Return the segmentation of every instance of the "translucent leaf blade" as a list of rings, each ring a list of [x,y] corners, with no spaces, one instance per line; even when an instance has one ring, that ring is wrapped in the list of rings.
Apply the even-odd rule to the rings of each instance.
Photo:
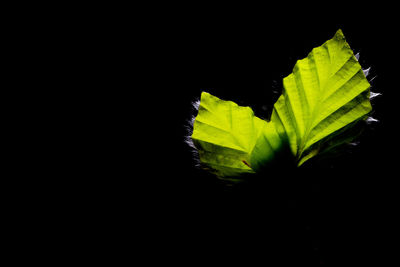
[[[298,160],[299,164],[303,164],[308,159],[318,154],[318,150],[302,155],[305,151],[318,142],[322,141],[341,129],[354,122],[364,118],[372,109],[369,99],[369,91],[370,85],[359,63],[345,39],[342,31],[338,30],[334,37],[326,42],[321,46],[313,49],[307,57],[297,62],[292,73],[285,77],[283,83],[284,87],[282,95],[275,104],[274,108],[286,129],[292,151]]]

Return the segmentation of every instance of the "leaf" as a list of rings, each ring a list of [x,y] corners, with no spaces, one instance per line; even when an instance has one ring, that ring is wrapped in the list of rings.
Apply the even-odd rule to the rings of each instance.
[[[253,111],[248,107],[241,107],[231,101],[224,101],[203,91],[202,93],[198,113],[193,126],[193,130],[192,139],[199,152],[200,162],[220,177],[232,177],[240,175],[244,173],[254,173],[253,169],[249,167],[250,155],[262,131],[266,124],[266,122],[254,116]]]
[[[352,123],[365,118],[372,109],[369,99],[370,94],[369,90],[370,86],[359,63],[345,39],[342,31],[338,30],[334,37],[319,47],[313,49],[311,53],[305,58],[297,61],[292,73],[283,79],[283,93],[274,106],[273,113],[275,118],[279,117],[288,136],[291,149],[300,165],[320,152],[315,149],[315,145]]]
[[[345,39],[342,31],[338,30],[334,37],[319,47],[313,49],[307,57],[297,61],[292,73],[283,79],[283,92],[274,105],[270,121],[265,121],[255,116],[251,108],[238,106],[235,102],[222,100],[205,92],[202,93],[198,113],[193,126],[193,132],[191,137],[199,153],[200,162],[209,169],[220,177],[234,177],[246,173],[256,173],[276,160],[280,159],[279,155],[289,149],[298,166],[317,155],[331,151],[342,144],[349,142],[359,133],[359,129],[355,127],[372,109],[369,99],[370,95],[370,86],[359,63]]]

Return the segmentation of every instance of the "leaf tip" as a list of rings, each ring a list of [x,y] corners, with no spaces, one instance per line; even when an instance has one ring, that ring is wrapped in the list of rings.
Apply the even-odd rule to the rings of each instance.
[[[339,39],[343,39],[344,37],[343,31],[339,28],[335,34],[335,37]]]

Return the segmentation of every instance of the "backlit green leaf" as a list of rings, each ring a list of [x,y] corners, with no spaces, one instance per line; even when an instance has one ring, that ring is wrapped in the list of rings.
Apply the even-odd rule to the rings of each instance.
[[[318,148],[316,144],[350,124],[364,118],[372,109],[369,99],[369,91],[370,85],[364,74],[362,69],[340,29],[332,39],[326,42],[321,46],[313,49],[311,53],[306,58],[297,61],[292,73],[283,79],[283,94],[274,106],[274,110],[280,118],[289,137],[290,146],[300,165],[310,158],[318,154]]]
[[[340,29],[332,39],[326,42],[321,46],[313,49],[307,57],[297,61],[292,73],[283,79],[283,89],[282,94],[276,102],[269,122],[256,117],[250,107],[242,107],[230,101],[224,101],[207,93],[202,92],[198,114],[194,122],[193,128],[192,139],[199,153],[200,162],[206,167],[221,177],[232,177],[247,173],[256,172],[276,159],[285,147],[289,147],[293,157],[299,166],[316,155],[332,150],[341,144],[351,141],[357,134],[354,127],[358,121],[364,119],[371,110],[369,84],[359,63]]]

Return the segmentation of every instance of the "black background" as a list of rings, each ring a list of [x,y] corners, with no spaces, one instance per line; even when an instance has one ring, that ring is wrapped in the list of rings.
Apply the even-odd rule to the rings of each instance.
[[[136,6],[111,6],[107,3],[100,3],[40,10],[47,16],[31,11],[32,23],[21,20],[24,31],[14,30],[17,52],[4,51],[11,57],[19,55],[12,63],[26,69],[28,73],[16,73],[15,82],[26,81],[25,91],[15,90],[18,104],[22,95],[30,105],[20,111],[24,117],[32,118],[30,125],[17,118],[15,124],[25,127],[17,135],[21,148],[13,148],[15,154],[27,159],[28,164],[18,162],[13,171],[25,170],[27,174],[18,179],[7,179],[17,182],[16,193],[6,200],[16,216],[4,216],[16,221],[16,232],[6,228],[14,242],[27,247],[33,257],[75,261],[75,256],[86,257],[86,261],[137,262],[192,265],[198,263],[207,265],[234,262],[247,267],[254,262],[276,266],[296,264],[339,266],[388,263],[398,252],[398,238],[395,220],[398,210],[398,138],[397,133],[398,111],[397,53],[398,43],[396,18],[388,5],[384,11],[362,2],[369,12],[345,3],[320,2],[323,12],[301,2],[301,10],[289,3],[282,2],[283,6],[241,6],[194,3],[190,6],[183,4],[150,4],[146,7]],[[380,122],[370,125],[359,140],[360,144],[331,160],[312,164],[296,169],[283,165],[254,177],[253,181],[230,186],[195,166],[190,148],[184,143],[188,122],[195,113],[191,105],[205,90],[218,97],[251,107],[257,116],[268,119],[273,104],[281,92],[283,78],[291,73],[296,60],[306,57],[313,47],[319,46],[334,35],[340,27],[355,52],[360,52],[360,62],[363,67],[371,67],[372,91],[382,93],[373,103],[373,116]],[[17,258],[32,259],[20,251]],[[20,108],[12,103],[11,113]],[[330,14],[324,11],[339,8]]]
[[[101,180],[103,190],[100,198],[111,215],[106,216],[123,230],[115,230],[122,236],[128,236],[138,242],[140,249],[147,257],[189,263],[202,261],[208,264],[233,260],[247,265],[250,261],[280,264],[304,263],[309,265],[336,264],[382,263],[389,260],[393,253],[392,237],[395,199],[396,159],[390,152],[395,151],[396,91],[390,79],[393,71],[391,55],[394,36],[390,24],[367,23],[369,17],[346,20],[341,13],[324,18],[325,23],[305,22],[297,17],[274,16],[271,10],[264,14],[204,10],[196,12],[175,12],[166,14],[155,22],[150,19],[138,26],[152,24],[137,41],[130,42],[130,50],[124,46],[123,53],[133,53],[132,62],[125,62],[117,71],[115,82],[121,88],[111,107],[117,111],[111,122],[122,129],[123,141],[115,139],[117,164],[107,179]],[[191,103],[199,98],[202,91],[207,91],[223,99],[252,107],[257,116],[267,118],[275,101],[281,92],[283,78],[291,73],[296,60],[306,57],[313,47],[319,46],[332,37],[340,27],[355,53],[360,52],[360,63],[364,68],[371,67],[372,91],[382,93],[373,103],[373,117],[380,121],[369,126],[360,139],[360,143],[334,159],[316,164],[305,164],[303,168],[293,169],[285,166],[257,178],[255,182],[229,186],[195,166],[190,148],[184,143],[188,122],[194,113]],[[129,66],[136,63],[136,58],[144,59],[133,69]],[[137,76],[145,80],[143,84],[136,83]],[[133,137],[138,133],[145,139]]]

